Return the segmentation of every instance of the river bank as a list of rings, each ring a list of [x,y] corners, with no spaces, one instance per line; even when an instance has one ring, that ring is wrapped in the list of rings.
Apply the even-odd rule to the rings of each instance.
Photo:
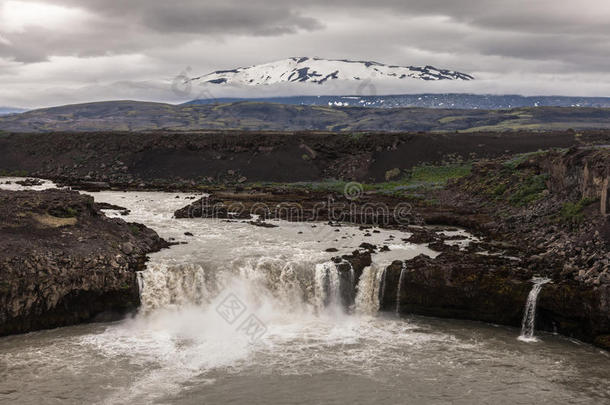
[[[106,217],[91,197],[72,191],[54,189],[42,191],[14,191],[0,190],[0,330],[0,336],[93,321],[120,319],[127,313],[135,311],[140,304],[136,272],[144,268],[148,254],[168,246],[154,231],[142,225]]]

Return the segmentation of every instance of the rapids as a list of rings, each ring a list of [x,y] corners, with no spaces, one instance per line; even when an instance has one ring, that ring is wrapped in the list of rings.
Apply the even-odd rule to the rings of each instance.
[[[189,203],[191,195],[153,192],[91,192],[95,199],[131,209],[125,220],[144,223],[166,239],[184,243],[151,255],[146,269],[139,274],[142,306],[138,314],[119,322],[82,325],[0,338],[0,404],[62,403],[142,404],[153,403],[199,404],[206,403],[294,404],[489,403],[610,403],[610,357],[597,348],[544,333],[536,345],[517,341],[517,329],[472,322],[434,319],[414,316],[400,319],[394,313],[378,314],[379,298],[385,267],[395,259],[408,259],[422,253],[434,257],[437,253],[424,246],[400,242],[409,235],[383,229],[367,237],[356,227],[274,221],[278,228],[259,228],[246,223],[217,220],[171,218],[174,210]],[[354,251],[363,241],[390,246],[391,251],[375,254],[373,264],[365,269],[355,289],[349,282],[354,272],[339,273],[331,258]],[[120,216],[117,211],[107,211],[107,215]]]

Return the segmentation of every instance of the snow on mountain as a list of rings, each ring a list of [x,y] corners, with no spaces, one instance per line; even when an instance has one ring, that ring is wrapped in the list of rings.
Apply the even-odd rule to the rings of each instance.
[[[331,80],[343,80],[352,81],[378,79],[418,79],[431,81],[446,80],[471,80],[475,78],[464,73],[427,66],[423,67],[386,65],[382,63],[367,61],[333,60],[316,58],[300,57],[294,57],[277,61],[248,67],[213,72],[190,80],[204,84],[227,84],[253,86],[283,83],[313,83],[321,85]]]

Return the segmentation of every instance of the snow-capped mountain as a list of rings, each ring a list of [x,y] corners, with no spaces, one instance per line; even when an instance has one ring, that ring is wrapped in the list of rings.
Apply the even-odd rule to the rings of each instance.
[[[343,80],[352,81],[378,79],[417,79],[434,81],[443,80],[471,80],[475,78],[464,73],[427,66],[423,67],[386,65],[378,62],[366,61],[334,60],[303,57],[294,57],[277,61],[248,67],[213,72],[190,80],[200,83],[244,85],[249,86],[268,85],[282,83],[312,83],[321,85],[332,80]]]

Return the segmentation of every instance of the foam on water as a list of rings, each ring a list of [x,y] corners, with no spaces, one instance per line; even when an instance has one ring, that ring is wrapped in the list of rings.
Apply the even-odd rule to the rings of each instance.
[[[492,398],[499,388],[486,370],[494,369],[494,376],[510,382],[506,387],[521,387],[501,395],[523,402],[529,389],[522,377],[524,369],[531,375],[533,387],[547,399],[568,402],[575,398],[558,389],[555,381],[573,381],[579,370],[567,366],[565,346],[558,345],[556,356],[553,347],[537,346],[534,352],[527,344],[515,349],[514,332],[479,325],[467,328],[462,324],[449,328],[433,324],[446,321],[408,321],[377,315],[385,278],[385,266],[396,259],[404,260],[422,253],[437,255],[424,246],[391,242],[390,251],[374,255],[372,265],[364,269],[355,290],[354,311],[345,308],[342,296],[355,277],[352,267],[342,274],[330,257],[351,253],[362,241],[382,245],[398,232],[382,230],[367,237],[354,226],[333,227],[278,221],[280,228],[260,228],[239,222],[171,218],[173,211],[192,201],[190,194],[101,192],[92,194],[98,200],[129,208],[132,212],[126,218],[111,210],[107,214],[153,227],[162,237],[186,243],[152,254],[145,270],[138,275],[142,304],[141,311],[131,319],[111,324],[85,325],[0,339],[0,361],[8,366],[4,372],[0,366],[0,390],[24,380],[25,393],[5,394],[16,403],[37,403],[49,397],[66,399],[67,403],[93,402],[142,404],[154,402],[169,403],[190,387],[211,387],[227,376],[270,376],[270,380],[289,375],[309,376],[327,372],[341,380],[347,375],[365,376],[375,382],[373,391],[390,387],[398,395],[406,394],[404,384],[395,381],[412,381],[407,394],[434,401],[446,399],[444,388],[460,393],[466,399]],[[585,346],[570,361],[587,361],[587,378],[578,386],[608,387],[605,369],[599,363],[593,374],[591,366],[595,359]],[[242,317],[230,324],[217,309],[231,293],[246,307]],[[255,341],[238,329],[241,321],[252,313],[267,327],[265,333]],[[333,380],[333,389],[349,396],[350,389]],[[301,390],[290,395],[306,398],[311,389],[304,383]],[[227,400],[235,400],[232,387],[224,387]],[[488,345],[479,334],[484,333],[491,341]],[[448,386],[458,375],[460,384]],[[264,389],[271,392],[278,386],[271,384]],[[197,403],[207,402],[196,396],[191,399]],[[335,253],[324,252],[329,247],[339,250]]]
[[[267,357],[266,353],[282,352],[290,356],[303,350],[351,345],[371,338],[366,331],[380,333],[379,329],[370,327],[379,306],[379,291],[383,269],[380,261],[392,261],[392,257],[379,255],[378,261],[365,269],[358,286],[354,286],[355,274],[350,264],[346,275],[340,275],[336,264],[329,260],[331,256],[351,253],[364,239],[356,227],[346,226],[335,229],[321,224],[314,229],[308,224],[279,221],[281,228],[255,228],[248,224],[198,219],[174,219],[170,213],[183,206],[188,195],[170,195],[162,193],[125,193],[103,192],[93,194],[96,199],[129,208],[131,212],[127,219],[143,223],[157,230],[161,236],[188,242],[151,255],[147,268],[138,275],[142,305],[139,315],[131,321],[108,328],[104,333],[84,339],[108,355],[128,356],[139,360],[157,361],[155,371],[142,375],[131,388],[134,398],[144,393],[152,383],[159,391],[170,392],[197,374],[218,368],[244,367],[253,356]],[[265,334],[254,346],[232,326],[219,316],[216,306],[227,293],[235,294],[244,305],[248,314],[255,314],[268,328]],[[436,254],[426,248],[404,243],[392,247],[410,256],[428,252]],[[391,236],[389,232],[382,230],[366,240],[380,245]],[[348,315],[344,296],[349,296],[355,288],[355,315]],[[318,243],[312,232],[327,237]],[[337,253],[325,253],[327,247],[337,248]],[[193,237],[185,238],[184,232],[192,233]],[[119,215],[108,210],[107,215]],[[352,356],[363,355],[355,351]],[[121,397],[130,393],[120,392]]]

